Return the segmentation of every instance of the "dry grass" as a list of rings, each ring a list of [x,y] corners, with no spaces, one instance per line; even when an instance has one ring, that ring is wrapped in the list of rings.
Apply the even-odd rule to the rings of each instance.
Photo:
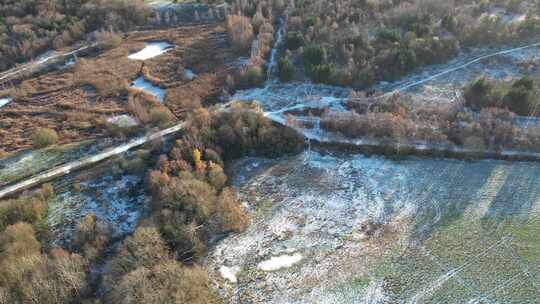
[[[55,130],[46,128],[39,128],[34,131],[34,132],[32,136],[32,140],[34,148],[43,148],[54,144],[58,142],[58,135]]]

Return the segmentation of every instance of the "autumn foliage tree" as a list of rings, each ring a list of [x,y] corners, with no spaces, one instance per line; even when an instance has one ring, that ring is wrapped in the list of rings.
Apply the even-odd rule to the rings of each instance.
[[[236,15],[228,15],[227,18],[227,30],[229,37],[229,39],[235,51],[240,54],[243,54],[249,51],[253,38],[253,27],[249,18],[244,16]]]

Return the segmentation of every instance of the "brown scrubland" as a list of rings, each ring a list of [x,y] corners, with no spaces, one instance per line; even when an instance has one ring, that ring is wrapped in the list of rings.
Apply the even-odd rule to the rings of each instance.
[[[130,114],[136,117],[142,125],[166,127],[178,118],[183,118],[187,110],[196,108],[210,99],[210,103],[226,89],[226,76],[228,67],[233,61],[233,52],[226,39],[226,32],[222,23],[216,22],[205,24],[183,26],[173,29],[140,31],[131,33],[117,46],[83,58],[76,58],[76,65],[15,82],[3,83],[6,94],[14,99],[0,111],[0,150],[10,153],[33,147],[33,135],[38,127],[54,130],[58,135],[58,145],[81,140],[110,136],[117,137],[123,133],[130,134],[135,130],[130,129],[122,130],[106,122],[109,118],[123,114]],[[177,47],[161,55],[144,62],[127,59],[128,55],[143,48],[145,41],[167,41]],[[148,76],[148,80],[166,90],[165,103],[161,104],[151,96],[129,88],[131,81],[143,74]],[[192,69],[198,76],[192,80],[187,79],[184,72],[186,68]]]

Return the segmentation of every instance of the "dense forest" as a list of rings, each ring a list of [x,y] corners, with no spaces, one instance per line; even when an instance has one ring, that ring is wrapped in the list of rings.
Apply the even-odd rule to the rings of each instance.
[[[131,29],[135,26],[141,24],[151,15],[151,10],[140,0],[9,0],[0,2],[0,70],[8,69],[15,64],[24,62],[37,56],[51,49],[58,49],[72,44],[86,38],[88,34],[98,30],[115,31],[123,31]]]
[[[285,16],[288,21],[283,53],[279,62],[279,76],[283,82],[307,77],[316,82],[365,88],[379,81],[394,80],[422,66],[444,62],[468,47],[506,45],[533,38],[540,33],[540,5],[514,0],[486,1],[456,0],[452,1],[421,0],[399,1],[392,0],[376,1],[359,1],[343,0],[337,1],[297,0],[288,5],[286,1],[233,1],[232,12],[251,20],[251,27],[244,26],[244,34],[236,34],[240,37],[251,37],[266,29],[265,22],[277,24],[279,16]]]

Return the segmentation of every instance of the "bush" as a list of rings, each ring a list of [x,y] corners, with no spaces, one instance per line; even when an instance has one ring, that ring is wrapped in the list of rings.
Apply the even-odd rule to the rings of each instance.
[[[492,81],[484,77],[478,79],[464,88],[464,98],[467,106],[476,111],[491,107],[501,108],[505,108],[519,115],[527,116],[528,115],[539,115],[534,111],[540,104],[540,100],[537,93],[538,89],[536,83],[528,77],[524,77],[516,81],[509,86],[505,83]]]
[[[142,267],[151,269],[162,261],[169,259],[170,255],[168,248],[162,239],[157,229],[152,227],[139,227],[132,236],[130,236],[121,243],[116,253],[106,264],[105,269],[104,282],[106,286],[114,286],[122,277],[130,272]]]
[[[0,204],[0,231],[4,230],[8,226],[16,223],[22,221],[34,224],[40,224],[45,218],[47,211],[47,203],[45,200],[35,197],[30,197],[28,198],[20,198],[15,200],[1,201]]]
[[[481,77],[469,85],[465,87],[464,92],[464,98],[467,106],[477,111],[483,108],[500,106],[500,101],[501,97],[496,92],[494,83],[485,77]]]
[[[534,110],[539,103],[539,100],[536,94],[535,85],[533,81],[527,77],[523,77],[514,83],[504,98],[503,102],[506,107],[511,111],[519,115],[527,116],[533,114]]]
[[[233,190],[229,188],[225,188],[218,198],[217,207],[219,217],[221,229],[223,231],[228,231],[241,232],[245,230],[248,224],[248,218],[236,196]]]
[[[163,303],[178,304],[215,304],[220,303],[213,291],[209,280],[204,270],[198,266],[187,267],[173,260],[164,260],[152,268],[141,267],[127,274],[116,284],[112,285],[113,287],[110,296],[111,303],[128,304]]]
[[[87,286],[86,275],[86,264],[83,258],[77,255],[68,253],[60,249],[53,250],[48,256],[40,253],[40,245],[36,238],[34,229],[30,224],[19,223],[8,227],[0,236],[0,284],[0,288],[5,290],[1,296],[6,299],[6,303],[42,303],[47,304],[76,302]]]
[[[287,49],[291,50],[295,50],[303,46],[304,44],[304,39],[302,33],[298,32],[291,32],[287,34],[286,43],[285,45]]]
[[[248,69],[247,74],[248,86],[250,87],[254,87],[259,86],[263,84],[265,79],[265,75],[263,69],[259,66],[255,66]]]
[[[320,65],[326,62],[326,51],[324,48],[320,47],[313,46],[305,49],[302,55],[304,62],[308,67]]]
[[[311,76],[312,80],[316,83],[323,83],[330,84],[332,81],[333,76],[335,72],[335,67],[331,64],[323,64],[321,65],[313,66]]]
[[[94,38],[98,44],[100,48],[105,49],[110,49],[114,48],[118,46],[122,43],[123,39],[121,35],[121,34],[115,32],[109,31],[105,31],[101,30],[103,31],[99,31],[94,34]]]
[[[31,224],[20,222],[13,225],[6,227],[4,231],[0,235],[0,261],[6,261],[13,258],[14,259],[30,255],[39,254],[41,246],[40,245],[36,238],[36,233]]]
[[[294,76],[295,70],[294,66],[293,65],[289,60],[287,57],[284,57],[279,59],[278,63],[279,71],[279,77],[280,81],[284,82],[288,82],[292,80]]]
[[[105,222],[97,218],[95,214],[91,213],[83,218],[76,226],[75,230],[74,245],[75,249],[82,253],[84,257],[91,261],[95,261],[100,258],[112,239],[112,228]]]
[[[34,132],[32,136],[32,140],[34,148],[43,148],[57,143],[58,141],[58,136],[55,130],[47,128],[39,128],[34,131]]]
[[[158,107],[150,110],[150,121],[152,124],[163,128],[164,127],[169,126],[172,122],[174,118],[174,116],[167,108],[163,107]]]

